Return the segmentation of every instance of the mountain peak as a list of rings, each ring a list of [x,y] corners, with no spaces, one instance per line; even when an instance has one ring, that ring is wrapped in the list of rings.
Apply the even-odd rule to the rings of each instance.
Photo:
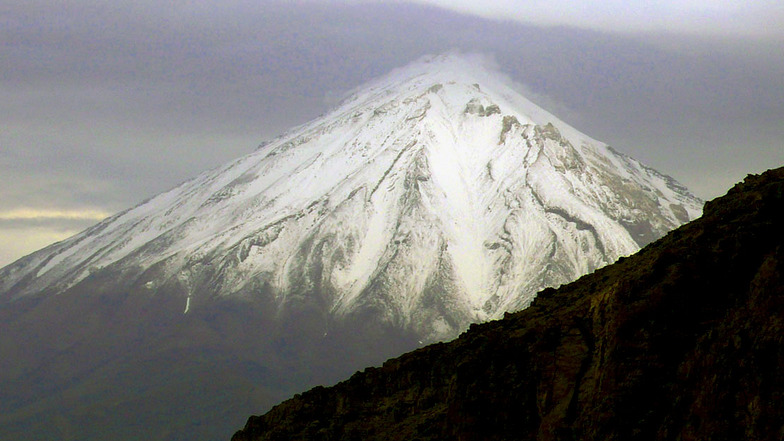
[[[631,253],[672,228],[699,215],[701,203],[672,180],[582,134],[527,100],[504,75],[493,70],[478,56],[450,55],[427,57],[364,86],[329,114],[287,133],[253,153],[189,181],[68,240],[33,255],[9,267],[0,294],[14,298],[46,290],[63,291],[105,268],[121,269],[126,284],[152,289],[167,285],[181,294],[184,314],[199,306],[206,296],[246,296],[250,280],[270,286],[280,309],[304,299],[317,299],[332,313],[343,315],[380,307],[382,320],[413,327],[428,341],[454,336],[470,322],[485,320],[527,305],[538,289],[564,283]]]
[[[569,133],[583,138],[590,139],[555,116],[529,100],[525,96],[524,87],[500,71],[495,61],[487,55],[451,52],[446,54],[424,56],[406,66],[394,70],[390,73],[356,88],[342,103],[338,108],[352,108],[368,102],[383,100],[385,96],[396,96],[429,93],[439,93],[444,101],[459,109],[474,98],[480,105],[491,106],[491,111],[500,111],[501,106],[516,114],[522,123],[543,125],[553,123]]]
[[[307,386],[332,382],[350,372],[430,342],[453,338],[470,325],[526,307],[540,289],[561,285],[619,259],[701,213],[701,203],[680,184],[572,128],[526,99],[512,82],[473,57],[449,55],[424,59],[356,89],[351,97],[320,118],[293,129],[247,155],[212,170],[110,218],[73,237],[32,254],[0,270],[0,345],[17,355],[0,361],[0,403],[34,403],[1,409],[7,421],[28,421],[28,427],[61,427],[36,420],[59,417],[66,408],[74,422],[94,413],[84,410],[136,403],[143,415],[178,415],[183,424],[191,424],[194,410],[181,405],[197,397],[217,396],[213,409],[236,408],[235,394],[210,389],[218,384],[247,397],[249,380],[264,392],[247,399],[269,404]],[[86,397],[84,407],[73,408],[59,397]],[[108,384],[105,393],[95,392],[92,381]],[[151,425],[149,417],[119,424]],[[213,421],[208,425],[215,430],[227,421]],[[111,425],[92,422],[103,430]]]

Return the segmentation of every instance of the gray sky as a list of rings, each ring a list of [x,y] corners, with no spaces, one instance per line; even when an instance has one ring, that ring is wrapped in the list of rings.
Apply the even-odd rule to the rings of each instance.
[[[75,233],[109,214],[134,205],[201,172],[253,150],[260,142],[326,111],[347,90],[421,56],[455,49],[493,55],[502,70],[526,86],[530,98],[587,134],[681,181],[703,199],[718,196],[746,175],[784,164],[784,6],[774,1],[651,1],[647,2],[595,1],[496,1],[479,9],[473,1],[264,1],[38,0],[0,2],[0,265]]]
[[[478,2],[474,0],[420,0],[419,3],[435,5],[494,19],[509,19],[531,24],[546,25],[563,25],[596,30],[608,30],[616,32],[664,31],[707,36],[740,36],[781,39],[784,34],[784,8],[779,0],[645,0],[598,0],[577,1],[571,0],[498,0],[490,2]]]

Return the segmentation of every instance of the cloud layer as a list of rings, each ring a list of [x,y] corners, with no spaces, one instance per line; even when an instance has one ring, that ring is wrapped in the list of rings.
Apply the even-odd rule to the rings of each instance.
[[[679,0],[635,2],[616,0],[592,0],[576,2],[569,0],[503,0],[482,3],[469,0],[419,0],[420,3],[429,4],[489,18],[511,20],[540,25],[557,25],[612,32],[636,33],[641,31],[652,32],[676,32],[694,35],[736,37],[740,36],[784,40],[784,10],[780,2],[765,0],[752,2],[736,0],[715,1],[705,0],[677,1]]]

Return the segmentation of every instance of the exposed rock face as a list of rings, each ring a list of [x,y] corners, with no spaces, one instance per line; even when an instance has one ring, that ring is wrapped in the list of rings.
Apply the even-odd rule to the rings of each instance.
[[[640,252],[559,289],[542,291],[530,308],[495,322],[474,326],[453,342],[429,346],[385,363],[381,368],[370,368],[329,389],[317,388],[282,403],[263,416],[251,417],[244,429],[233,436],[232,441],[279,440],[648,440],[780,440],[784,433],[781,408],[784,388],[784,167],[758,176],[750,176],[726,195],[706,205],[703,217],[680,228]]]

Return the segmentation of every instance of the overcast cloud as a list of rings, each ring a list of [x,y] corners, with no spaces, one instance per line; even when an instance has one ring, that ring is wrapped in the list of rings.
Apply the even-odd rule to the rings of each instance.
[[[420,3],[430,4],[491,18],[513,20],[536,25],[559,25],[615,32],[663,31],[706,36],[748,36],[758,38],[784,40],[784,7],[777,0],[757,0],[753,1],[735,0],[659,0],[653,1],[595,0],[591,1],[557,0],[499,0],[491,2],[478,2],[470,0],[420,0]]]
[[[417,3],[373,1],[256,2],[251,0],[168,2],[142,1],[34,0],[13,3],[0,0],[0,180],[0,265],[86,227],[106,215],[130,207],[201,172],[253,150],[262,141],[324,112],[351,88],[421,56],[455,49],[494,55],[500,69],[526,86],[530,98],[582,131],[681,181],[704,199],[718,196],[747,174],[784,164],[784,78],[782,6],[773,2],[672,2],[646,2],[646,9],[626,2],[582,2],[498,1],[480,11],[470,2],[421,1]]]

